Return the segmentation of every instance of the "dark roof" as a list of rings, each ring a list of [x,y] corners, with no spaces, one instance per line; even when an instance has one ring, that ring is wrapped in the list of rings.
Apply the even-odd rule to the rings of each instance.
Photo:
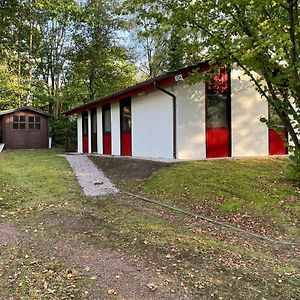
[[[0,115],[4,115],[9,114],[20,111],[29,111],[27,110],[34,112],[38,114],[45,115],[43,116],[50,117],[51,115],[49,113],[39,109],[32,107],[28,106],[24,106],[22,107],[21,107],[13,109],[8,110],[0,111]]]
[[[175,76],[183,73],[183,77],[187,77],[189,73],[199,68],[208,67],[208,62],[203,62],[197,64],[188,66],[186,67],[171,71],[154,78],[145,81],[129,87],[115,93],[87,103],[78,106],[63,113],[69,115],[99,106],[108,103],[132,96],[137,95],[142,92],[149,91],[155,89],[156,87],[160,87],[171,84],[176,82]]]

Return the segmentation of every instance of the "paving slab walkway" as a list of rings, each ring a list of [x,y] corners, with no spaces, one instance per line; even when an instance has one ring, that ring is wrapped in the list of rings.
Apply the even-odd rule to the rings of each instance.
[[[98,196],[110,194],[114,194],[118,192],[118,190],[104,174],[102,171],[97,168],[93,162],[89,160],[89,158],[83,155],[65,155],[66,158],[74,172],[85,196]]]

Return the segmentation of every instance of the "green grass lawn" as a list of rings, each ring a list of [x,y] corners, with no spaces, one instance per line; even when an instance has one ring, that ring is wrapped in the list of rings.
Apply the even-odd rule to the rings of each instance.
[[[74,191],[78,191],[78,187],[75,181],[70,179],[70,176],[73,180],[73,175],[66,160],[62,157],[57,157],[58,152],[54,150],[44,151],[23,151],[8,151],[0,155],[0,187],[2,191],[1,198],[1,208],[17,208],[19,209],[43,203],[56,203],[60,201],[68,201],[73,200],[75,196]]]
[[[115,299],[113,295],[108,295],[104,289],[101,296],[92,293],[97,282],[68,260],[68,255],[58,257],[51,252],[55,247],[51,241],[55,238],[62,243],[79,240],[78,247],[87,248],[91,245],[100,251],[119,251],[127,257],[137,258],[163,282],[163,287],[169,290],[174,299],[179,299],[184,295],[189,299],[297,299],[300,282],[299,248],[271,243],[250,237],[191,218],[173,214],[169,211],[124,195],[101,197],[83,197],[66,160],[54,150],[40,151],[7,151],[0,154],[0,225],[8,223],[18,231],[30,236],[29,242],[0,244],[0,297],[16,299],[87,299],[85,295],[91,295],[93,299]],[[233,217],[248,215],[256,222],[271,219],[270,232],[280,229],[290,233],[286,237],[297,236],[299,206],[298,189],[284,179],[287,160],[256,160],[212,161],[176,164],[156,172],[146,181],[131,181],[123,186],[171,204],[220,218]],[[128,284],[135,279],[128,276]],[[117,291],[122,287],[114,286]]]
[[[273,224],[275,228],[287,233],[299,235],[300,197],[300,188],[286,180],[285,173],[288,163],[288,159],[247,159],[245,160],[228,160],[202,161],[176,164],[155,172],[148,180],[138,187],[137,191],[159,200],[165,203],[211,216],[218,216],[235,221],[238,216],[251,216],[259,222],[269,223]],[[136,189],[136,182],[131,189]]]

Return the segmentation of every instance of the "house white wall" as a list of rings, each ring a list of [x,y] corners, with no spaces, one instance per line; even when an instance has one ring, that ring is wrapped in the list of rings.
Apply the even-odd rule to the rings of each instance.
[[[92,153],[92,133],[91,118],[91,110],[88,110],[88,153]]]
[[[97,110],[97,150],[98,154],[103,154],[103,138],[102,121],[102,107],[98,107]]]
[[[263,99],[255,89],[248,76],[243,74],[243,70],[236,68],[231,71],[231,107],[232,129],[232,156],[238,157],[239,156],[251,156],[268,155],[268,129],[266,125],[260,121],[260,117],[268,117],[268,106],[267,101]]]
[[[174,87],[174,92],[177,97],[177,159],[202,159],[206,157],[206,148],[205,117],[205,85],[202,81],[192,85],[182,82],[178,82],[178,85]]]
[[[232,153],[232,157],[268,155],[268,127],[259,121],[260,117],[268,117],[268,103],[262,99],[247,76],[243,74],[242,70],[235,68],[231,74],[231,123]],[[158,90],[154,90],[141,96],[133,97],[131,102],[132,116],[132,157],[173,158],[173,116],[172,97]],[[202,81],[191,86],[182,80],[175,85],[165,88],[175,94],[177,99],[177,159],[204,159],[206,155],[205,110],[205,85]],[[120,120],[120,107],[119,102],[111,103],[112,155],[121,155]],[[100,106],[97,110],[97,145],[99,154],[103,153],[102,110]],[[82,132],[82,116],[80,112],[77,116],[78,152],[83,153]],[[89,151],[91,150],[91,115],[89,110]]]
[[[112,144],[112,155],[121,155],[120,138],[120,106],[119,102],[114,102],[112,103],[111,104],[111,124]]]
[[[83,153],[83,144],[82,127],[82,113],[78,113],[77,116],[77,152],[79,153]]]
[[[161,91],[155,91],[145,95],[137,97],[133,97],[131,102],[132,118],[132,156],[141,157],[164,158],[173,158],[173,128],[172,105],[172,98]]]

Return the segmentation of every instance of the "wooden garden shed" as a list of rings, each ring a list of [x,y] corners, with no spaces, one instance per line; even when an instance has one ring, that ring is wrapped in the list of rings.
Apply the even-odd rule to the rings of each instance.
[[[6,149],[33,149],[48,148],[48,122],[50,114],[46,112],[36,108],[26,106],[22,107],[8,110],[0,111],[0,144],[4,144]]]

